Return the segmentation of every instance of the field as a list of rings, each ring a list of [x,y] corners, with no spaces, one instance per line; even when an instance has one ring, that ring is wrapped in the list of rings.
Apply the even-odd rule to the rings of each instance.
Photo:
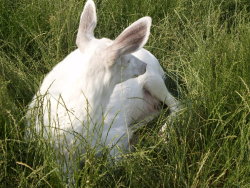
[[[95,0],[97,6],[98,24],[95,33],[96,37],[107,37],[113,39],[125,28],[140,17],[147,15],[152,17],[153,25],[149,41],[145,47],[155,55],[171,77],[179,83],[181,93],[179,97],[185,108],[175,121],[167,126],[167,134],[160,136],[158,132],[160,128],[168,119],[167,113],[164,109],[160,116],[138,132],[140,136],[139,142],[135,147],[135,152],[128,154],[118,163],[114,165],[110,165],[105,156],[97,158],[90,152],[85,155],[84,169],[74,172],[78,179],[78,187],[165,187],[169,188],[190,187],[223,187],[227,188],[236,187],[246,188],[250,187],[250,4],[249,0],[131,0],[124,1],[118,0]],[[85,0],[0,0],[0,187],[66,187],[60,172],[53,149],[41,138],[28,141],[24,139],[24,134],[27,124],[24,117],[29,103],[46,73],[69,53],[76,48],[75,41],[79,19]]]

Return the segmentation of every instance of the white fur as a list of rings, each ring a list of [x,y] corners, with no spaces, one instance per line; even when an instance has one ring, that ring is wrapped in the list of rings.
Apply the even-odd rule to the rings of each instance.
[[[116,84],[142,74],[146,71],[146,64],[136,58],[131,54],[144,46],[148,39],[150,33],[151,21],[150,17],[141,18],[126,29],[114,40],[104,38],[100,39],[96,39],[93,34],[97,21],[96,16],[95,5],[92,0],[88,0],[84,8],[80,21],[76,42],[78,49],[69,54],[66,58],[55,66],[44,79],[39,90],[29,106],[29,110],[27,114],[28,119],[34,117],[35,121],[36,131],[43,134],[45,138],[52,138],[56,140],[56,146],[61,148],[60,143],[64,147],[63,152],[67,153],[70,148],[75,147],[83,140],[90,144],[97,139],[98,134],[95,130],[100,128],[105,108],[109,100],[111,94]],[[80,152],[83,148],[79,148]]]
[[[102,136],[102,140],[103,144],[111,148],[110,154],[114,157],[117,157],[122,153],[126,152],[130,150],[130,143],[134,136],[134,131],[138,129],[142,125],[144,125],[158,115],[160,111],[160,102],[164,102],[169,108],[172,113],[177,112],[180,107],[179,102],[170,94],[165,85],[164,80],[164,72],[157,59],[148,51],[143,49],[133,53],[134,56],[147,64],[147,72],[136,78],[130,79],[124,82],[117,84],[111,96],[110,101],[107,107],[105,123],[105,127]]]

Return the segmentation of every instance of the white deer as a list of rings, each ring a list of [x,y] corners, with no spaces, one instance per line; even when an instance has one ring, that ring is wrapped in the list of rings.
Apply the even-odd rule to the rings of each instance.
[[[75,147],[82,152],[83,148],[77,146],[84,141],[92,145],[98,135],[96,130],[102,125],[103,115],[115,85],[121,82],[145,73],[147,65],[135,57],[132,53],[142,48],[147,41],[150,33],[151,21],[151,17],[144,17],[136,21],[122,32],[114,41],[106,38],[98,39],[94,38],[94,31],[97,22],[95,5],[92,0],[88,0],[85,5],[81,17],[76,42],[78,48],[72,52],[62,61],[55,66],[47,75],[44,79],[37,93],[34,97],[29,107],[27,118],[34,118],[35,132],[43,134],[43,138],[56,140],[56,147],[64,147],[63,152],[68,152],[68,149]],[[29,124],[32,125],[31,119]]]
[[[130,151],[131,141],[134,140],[134,133],[140,126],[144,125],[157,116],[162,108],[161,103],[165,103],[168,107],[170,111],[170,116],[175,116],[176,114],[181,108],[180,102],[171,95],[164,82],[165,74],[157,59],[149,51],[142,49],[132,54],[137,58],[147,64],[147,69],[145,73],[136,78],[130,79],[124,82],[117,84],[112,94],[106,111],[105,126],[102,136],[102,143],[110,149],[110,156],[120,159],[121,155],[129,151]]]

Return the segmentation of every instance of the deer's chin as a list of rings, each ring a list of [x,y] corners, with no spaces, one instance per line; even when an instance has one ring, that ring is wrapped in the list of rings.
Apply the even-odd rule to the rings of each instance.
[[[167,106],[164,102],[160,102],[161,108],[161,109],[165,109],[169,108],[168,105]]]
[[[140,74],[136,74],[131,78],[137,78],[139,75]]]
[[[152,112],[152,113],[160,110],[160,102],[156,97],[152,96],[152,95],[149,90],[148,90],[144,88],[143,87],[144,99],[146,101],[149,111]]]
[[[163,102],[158,99],[151,94],[150,91],[146,90],[148,89],[143,88],[144,93],[145,101],[147,101],[148,106],[150,107],[150,111],[155,112],[155,111],[159,111],[163,109],[167,109],[168,107],[168,105],[167,105]]]

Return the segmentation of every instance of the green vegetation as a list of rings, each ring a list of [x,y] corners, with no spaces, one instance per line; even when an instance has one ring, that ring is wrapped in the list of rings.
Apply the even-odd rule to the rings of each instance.
[[[171,73],[179,75],[185,86],[181,99],[187,108],[177,120],[167,127],[168,134],[159,137],[158,131],[167,119],[165,112],[151,124],[139,131],[140,137],[139,142],[135,147],[136,152],[126,155],[120,163],[110,166],[104,157],[96,158],[90,153],[85,155],[85,163],[83,169],[74,173],[79,177],[78,185],[84,187],[167,187],[171,188],[188,187],[250,187],[250,4],[249,0],[133,0],[127,1],[113,0],[95,0],[97,5],[98,23],[95,36],[113,38],[132,22],[143,16],[148,15],[153,18],[152,34],[146,46],[160,61],[163,67]],[[24,117],[29,102],[35,93],[45,74],[71,51],[76,48],[75,40],[79,17],[85,2],[78,0],[0,0],[0,178],[0,187],[64,187],[66,183],[62,179],[53,151],[41,137],[34,141],[25,141],[24,134],[26,125]]]

